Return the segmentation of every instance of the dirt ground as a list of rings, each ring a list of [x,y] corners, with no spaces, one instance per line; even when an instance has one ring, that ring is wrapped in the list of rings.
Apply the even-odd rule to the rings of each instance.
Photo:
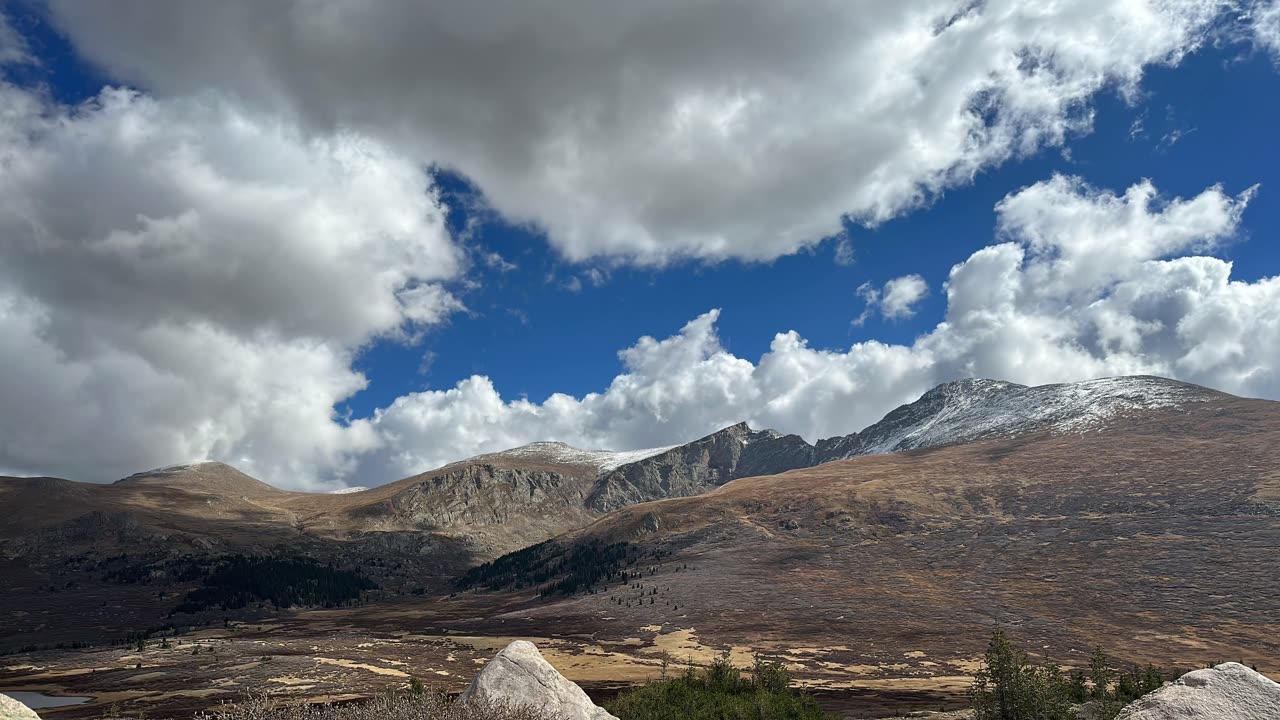
[[[603,626],[586,633],[529,633],[520,618],[507,614],[484,620],[470,614],[479,600],[463,597],[456,600],[424,599],[357,608],[289,612],[260,622],[238,622],[151,642],[142,650],[121,646],[39,651],[0,658],[0,689],[93,696],[90,703],[42,711],[47,719],[102,717],[114,703],[123,714],[153,718],[182,717],[258,692],[309,702],[355,699],[406,686],[411,677],[455,693],[463,689],[480,666],[513,639],[533,640],[553,665],[601,702],[627,686],[661,677],[664,652],[668,656],[668,673],[681,672],[689,663],[705,663],[729,648],[734,664],[748,665],[755,651],[785,660],[803,686],[813,690],[824,707],[848,717],[885,717],[897,712],[962,708],[973,658],[930,658],[915,652],[890,665],[855,661],[856,651],[842,646],[780,645],[768,642],[726,646],[700,636],[697,628],[678,624],[645,625],[633,636],[609,635]],[[511,633],[498,632],[509,624]]]

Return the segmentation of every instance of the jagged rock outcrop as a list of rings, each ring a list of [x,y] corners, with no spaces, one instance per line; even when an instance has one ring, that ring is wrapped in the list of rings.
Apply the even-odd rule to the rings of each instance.
[[[461,696],[460,702],[483,702],[531,707],[545,711],[551,716],[565,720],[619,720],[614,716],[595,705],[579,686],[565,678],[544,659],[536,647],[530,642],[518,640],[511,643],[484,666]]]
[[[21,702],[12,698],[0,692],[0,720],[41,720],[36,713]]]
[[[1137,700],[1125,707],[1116,720],[1274,720],[1280,717],[1280,685],[1261,674],[1239,663],[1229,662],[1211,668],[1189,672],[1176,681]]]
[[[604,513],[630,504],[665,498],[697,495],[741,477],[772,474],[812,465],[814,461],[814,447],[797,435],[787,435],[771,430],[754,431],[744,422],[727,428],[695,441],[620,467],[604,474],[598,479],[587,500],[587,507]]]
[[[654,500],[697,495],[739,478],[775,474],[857,456],[888,453],[1043,432],[1076,432],[1099,428],[1112,417],[1128,411],[1166,407],[1206,400],[1218,394],[1204,388],[1158,377],[1136,376],[1032,387],[1002,381],[969,379],[946,383],[933,388],[913,402],[899,407],[861,432],[819,440],[813,446],[797,435],[785,435],[774,430],[753,430],[742,422],[700,439],[602,473],[587,499],[586,506],[596,511],[611,511],[627,505]]]
[[[372,517],[399,527],[407,526],[428,529],[468,526],[501,525],[512,521],[516,516],[553,513],[558,509],[580,507],[590,486],[592,475],[574,475],[549,469],[504,467],[488,463],[475,463],[428,474],[409,482],[401,481],[399,492],[381,502],[354,509],[352,515],[358,517]]]

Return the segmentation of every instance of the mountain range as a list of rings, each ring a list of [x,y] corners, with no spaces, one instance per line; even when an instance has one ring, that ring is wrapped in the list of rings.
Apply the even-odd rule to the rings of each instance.
[[[1090,649],[1101,645],[1124,661],[1190,669],[1231,656],[1272,669],[1280,651],[1280,405],[1144,379],[1114,384],[1099,401],[1100,386],[994,390],[995,402],[954,402],[954,385],[933,396],[953,413],[932,413],[921,423],[907,410],[893,414],[907,433],[863,436],[926,445],[896,452],[862,455],[780,473],[742,478],[698,495],[629,505],[544,547],[499,558],[467,585],[505,613],[487,619],[521,632],[569,633],[620,623],[629,629],[686,627],[722,645],[776,653],[821,687],[846,687],[850,677],[892,667],[896,677],[966,676],[994,626],[1002,625],[1043,656],[1078,667],[1087,665]],[[600,580],[578,568],[586,551],[620,544],[635,558],[630,582]],[[1022,420],[983,424],[988,408],[1007,405]],[[938,447],[924,444],[932,437],[954,437],[952,428],[980,437]],[[562,594],[563,578],[577,576],[585,590]],[[530,584],[545,590],[538,601],[520,601]],[[1088,396],[1090,412],[1060,400]],[[534,582],[550,569],[552,582]]]
[[[352,546],[401,547],[420,555],[435,544],[447,548],[449,557],[467,563],[478,562],[590,524],[604,514],[640,502],[699,495],[739,478],[771,475],[858,456],[943,446],[994,438],[1099,431],[1132,414],[1226,397],[1201,387],[1154,377],[1128,377],[1036,387],[986,380],[963,380],[938,386],[860,432],[808,443],[802,437],[739,423],[683,445],[630,452],[584,451],[557,442],[541,442],[475,457],[374,488],[334,494],[295,493],[279,490],[218,462],[181,465],[136,474],[112,484],[91,484],[53,478],[0,478],[0,504],[23,511],[0,515],[0,532],[8,557],[58,555],[91,547],[146,548],[261,552],[275,545],[316,546],[339,540]]]
[[[727,647],[744,663],[757,651],[785,660],[805,682],[834,693],[855,687],[930,688],[917,702],[959,701],[992,627],[1001,624],[1049,658],[1087,666],[1089,648],[1102,644],[1122,658],[1183,669],[1231,658],[1280,671],[1280,564],[1280,406],[1153,376],[1031,387],[981,379],[942,384],[858,433],[816,441],[740,423],[679,446],[614,454],[547,441],[475,457],[377,487],[336,494],[284,492],[220,463],[196,463],[143,472],[108,485],[53,478],[0,478],[0,652],[34,644],[102,643],[156,627],[219,628],[237,618],[266,623],[258,636],[228,629],[218,642],[243,643],[239,656],[210,666],[184,653],[163,655],[175,677],[217,688],[231,667],[258,683],[281,677],[280,664],[333,692],[351,692],[350,680],[320,672],[340,649],[355,667],[375,667],[412,649],[440,669],[457,662],[486,653],[486,638],[530,637],[563,647],[577,671],[620,682],[652,675],[663,651],[707,659]],[[243,607],[178,610],[227,558],[238,555],[308,562],[336,589],[362,575],[360,607],[284,612],[261,598]],[[0,667],[0,686],[43,684],[50,655]],[[124,671],[77,676],[77,690],[114,692],[134,681]],[[276,646],[276,661],[250,667],[243,654],[261,655],[261,642]],[[396,681],[391,669],[360,678],[360,684]],[[64,670],[77,673],[79,657],[67,654]],[[259,572],[299,572],[289,563]]]

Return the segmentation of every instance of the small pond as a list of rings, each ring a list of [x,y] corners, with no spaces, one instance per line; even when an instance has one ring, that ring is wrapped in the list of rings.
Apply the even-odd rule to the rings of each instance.
[[[52,708],[79,704],[89,701],[92,697],[80,696],[55,696],[33,691],[6,691],[2,693],[33,709]]]

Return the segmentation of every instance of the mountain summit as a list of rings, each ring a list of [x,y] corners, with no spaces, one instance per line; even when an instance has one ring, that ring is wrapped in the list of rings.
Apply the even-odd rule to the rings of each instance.
[[[1229,397],[1203,387],[1152,376],[1134,376],[1030,387],[1008,382],[983,379],[965,379],[939,385],[911,403],[898,407],[878,422],[857,433],[824,439],[812,445],[797,435],[787,435],[774,430],[752,430],[744,421],[687,444],[623,465],[601,477],[586,502],[593,510],[608,511],[633,503],[699,494],[735,479],[759,475],[769,475],[855,457],[953,445],[980,440],[1047,433],[1061,434],[1105,429],[1111,422],[1133,413]]]
[[[256,479],[225,463],[211,461],[171,466],[137,473],[112,483],[116,485],[163,487],[210,493],[232,494],[250,497],[281,494],[285,491]]]
[[[641,502],[700,495],[740,478],[773,475],[855,457],[962,444],[978,440],[1104,431],[1146,414],[1230,397],[1201,387],[1155,377],[1128,377],[1034,387],[990,380],[963,380],[940,385],[860,432],[810,443],[801,437],[739,423],[683,445],[626,452],[579,450],[563,443],[541,442],[475,457],[368,490],[341,494],[293,493],[274,488],[222,463],[204,462],[139,473],[107,486],[52,479],[8,479],[0,483],[0,505],[22,509],[0,520],[0,536],[14,553],[68,553],[110,540],[122,553],[160,547],[217,547],[224,551],[251,551],[282,542],[311,543],[326,549],[336,540],[366,542],[372,547],[450,547],[449,561],[459,564],[478,562],[589,525],[604,513]]]
[[[1153,376],[1130,376],[1031,387],[996,380],[968,379],[942,384],[925,393],[918,401],[897,408],[880,421],[853,435],[818,442],[818,447],[838,447],[844,450],[820,454],[819,462],[865,455],[942,446],[984,439],[1027,435],[1043,432],[1056,434],[1103,429],[1114,418],[1145,410],[1176,407],[1191,402],[1201,402],[1226,395],[1198,386]]]

